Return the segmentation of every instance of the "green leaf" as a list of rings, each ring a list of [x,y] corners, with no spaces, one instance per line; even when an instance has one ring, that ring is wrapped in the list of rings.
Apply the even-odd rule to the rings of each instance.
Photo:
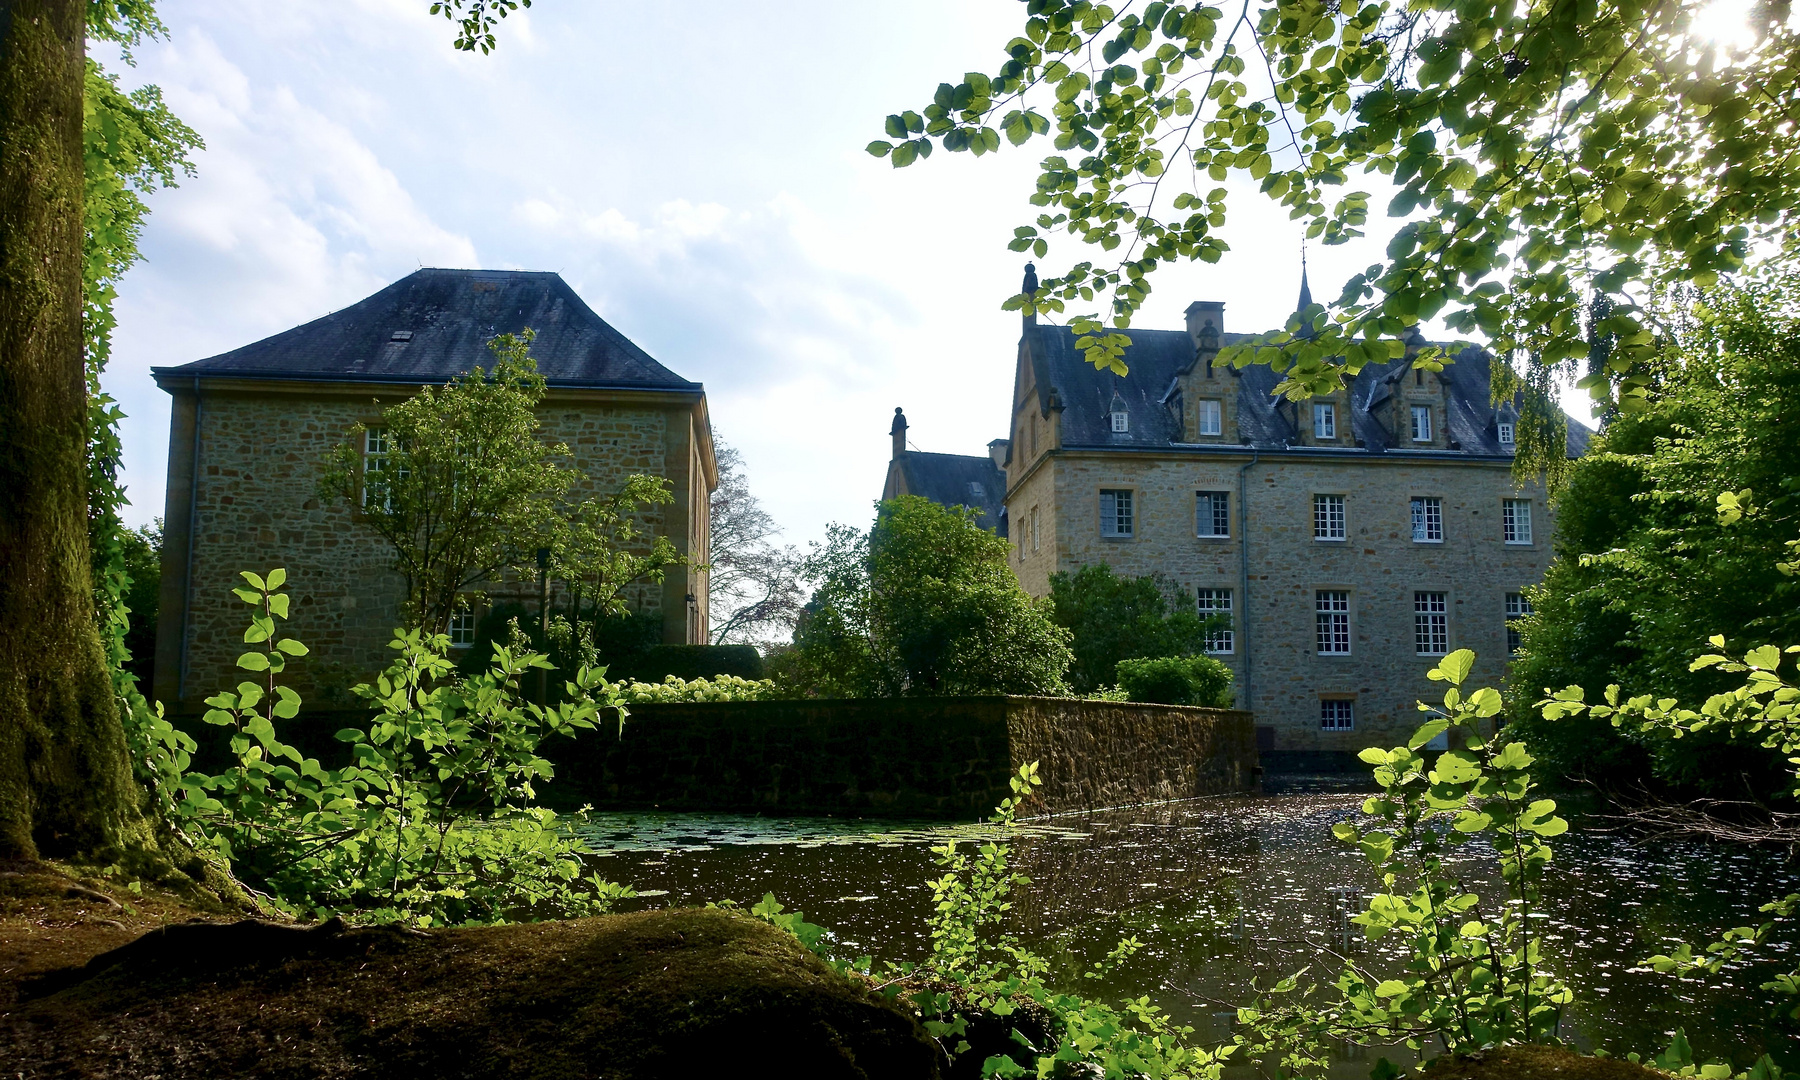
[[[1459,649],[1445,656],[1428,674],[1428,678],[1437,681],[1446,681],[1458,687],[1468,676],[1473,666],[1475,655],[1470,649]]]
[[[284,568],[275,568],[270,571],[263,586],[270,592],[280,588],[286,582],[286,573]]]
[[[237,659],[236,663],[239,668],[249,671],[267,671],[270,667],[269,657],[264,652],[246,652]]]

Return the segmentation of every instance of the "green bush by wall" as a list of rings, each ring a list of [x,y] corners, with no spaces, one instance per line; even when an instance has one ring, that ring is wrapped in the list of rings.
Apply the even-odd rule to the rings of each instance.
[[[1218,708],[1230,708],[1234,701],[1232,670],[1220,661],[1202,655],[1120,660],[1117,666],[1118,681],[1130,701]]]

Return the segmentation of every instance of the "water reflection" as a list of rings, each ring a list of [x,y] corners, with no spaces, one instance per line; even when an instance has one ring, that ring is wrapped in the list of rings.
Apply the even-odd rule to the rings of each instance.
[[[1147,994],[1210,1039],[1228,1035],[1231,1008],[1249,997],[1252,983],[1309,966],[1327,981],[1346,947],[1377,968],[1385,962],[1344,919],[1377,884],[1359,854],[1329,836],[1331,822],[1356,815],[1362,796],[1331,782],[1297,783],[1261,796],[1202,800],[1027,823],[1020,828],[1013,861],[1034,880],[1017,898],[1014,923],[1071,986],[1122,937],[1135,934],[1145,948],[1105,980],[1084,987],[1120,997]],[[1580,827],[1559,839],[1546,891],[1545,950],[1577,994],[1563,1034],[1584,1046],[1653,1053],[1681,1025],[1703,1057],[1729,1057],[1742,1068],[1768,1049],[1784,1067],[1800,1067],[1800,1027],[1754,988],[1789,959],[1796,935],[1780,931],[1762,959],[1732,973],[1738,994],[1686,986],[1635,966],[1641,958],[1755,919],[1758,903],[1800,889],[1800,871],[1780,853],[1690,843],[1645,845]],[[978,841],[994,835],[986,826],[685,814],[595,814],[582,833],[601,854],[601,872],[641,890],[640,907],[694,904],[727,898],[751,902],[769,891],[831,929],[833,944],[846,953],[915,960],[929,947],[924,926],[935,868],[928,848],[949,838]],[[1498,883],[1480,851],[1467,850],[1452,862],[1471,890],[1492,897]],[[1367,1064],[1347,1061],[1345,1076],[1367,1076]]]

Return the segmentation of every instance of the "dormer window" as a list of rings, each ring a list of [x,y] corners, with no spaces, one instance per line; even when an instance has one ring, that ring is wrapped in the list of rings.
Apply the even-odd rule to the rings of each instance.
[[[1198,434],[1204,436],[1217,436],[1222,434],[1222,403],[1216,399],[1201,399],[1197,404],[1197,418]]]
[[[985,500],[986,496],[984,485],[978,481],[971,481],[968,486],[971,497],[977,500]]]
[[[1129,431],[1129,423],[1128,414],[1125,410],[1119,409],[1111,412],[1111,429],[1113,433],[1125,433]]]
[[[1430,442],[1432,438],[1432,422],[1430,406],[1414,405],[1411,409],[1411,440],[1415,442]]]
[[[1313,407],[1315,437],[1319,439],[1336,439],[1335,406],[1330,403],[1316,403]]]
[[[1415,382],[1415,386],[1422,387],[1425,385],[1425,371],[1421,368],[1414,368]]]
[[[1515,442],[1515,423],[1509,420],[1499,420],[1498,425],[1498,442],[1504,446],[1512,446]]]

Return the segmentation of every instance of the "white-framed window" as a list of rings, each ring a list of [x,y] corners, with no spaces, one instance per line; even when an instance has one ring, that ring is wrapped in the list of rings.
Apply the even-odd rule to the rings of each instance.
[[[472,646],[475,642],[476,630],[476,615],[472,608],[465,606],[457,609],[451,614],[448,632],[451,646],[457,648]]]
[[[1516,592],[1507,592],[1505,597],[1506,629],[1508,652],[1515,653],[1520,649],[1522,642],[1521,634],[1515,621],[1534,612],[1527,595]]]
[[[1122,409],[1111,412],[1111,430],[1115,433],[1125,433],[1129,431],[1129,420],[1128,413]]]
[[[388,510],[390,492],[388,484],[388,473],[391,465],[392,441],[390,434],[385,427],[370,427],[365,429],[365,442],[363,458],[362,506],[374,505]]]
[[[1497,425],[1498,431],[1498,442],[1504,446],[1509,446],[1515,444],[1515,424],[1508,420],[1500,420]]]
[[[1314,431],[1315,437],[1321,439],[1336,439],[1335,405],[1331,403],[1315,403],[1313,407]]]
[[[1317,652],[1321,655],[1347,655],[1351,652],[1350,633],[1349,597],[1348,591],[1332,590],[1317,590],[1315,599],[1317,642]]]
[[[1212,616],[1223,616],[1229,619],[1232,613],[1232,589],[1206,589],[1196,590],[1199,614],[1204,618]],[[1203,649],[1210,654],[1231,654],[1234,650],[1234,630],[1228,623],[1224,628],[1207,632],[1204,638]]]
[[[1441,543],[1443,539],[1442,500],[1438,497],[1415,496],[1410,499],[1412,540],[1417,543]]]
[[[1030,545],[1033,552],[1039,551],[1040,545],[1039,520],[1039,507],[1034,505],[1030,510],[1029,521]]]
[[[1354,701],[1349,699],[1329,698],[1320,700],[1320,729],[1326,731],[1354,731]]]
[[[1430,405],[1412,405],[1411,410],[1411,440],[1415,442],[1429,442],[1432,438],[1432,419]]]
[[[1415,644],[1417,654],[1423,656],[1441,656],[1447,654],[1449,649],[1447,594],[1443,592],[1429,591],[1417,591],[1415,595]]]
[[[1531,501],[1522,499],[1504,499],[1502,505],[1503,541],[1508,544],[1528,545],[1532,543],[1532,532]]]
[[[1227,492],[1217,491],[1196,491],[1196,534],[1201,537],[1224,538],[1230,535],[1229,497]]]
[[[1198,434],[1204,436],[1217,436],[1222,434],[1222,402],[1215,399],[1202,399],[1198,401],[1197,414]]]
[[[1345,495],[1314,494],[1314,535],[1316,540],[1343,540],[1347,539],[1345,516]]]
[[[1129,489],[1101,489],[1100,494],[1100,531],[1102,536],[1113,537],[1130,537],[1134,535],[1134,525],[1133,492]]]

